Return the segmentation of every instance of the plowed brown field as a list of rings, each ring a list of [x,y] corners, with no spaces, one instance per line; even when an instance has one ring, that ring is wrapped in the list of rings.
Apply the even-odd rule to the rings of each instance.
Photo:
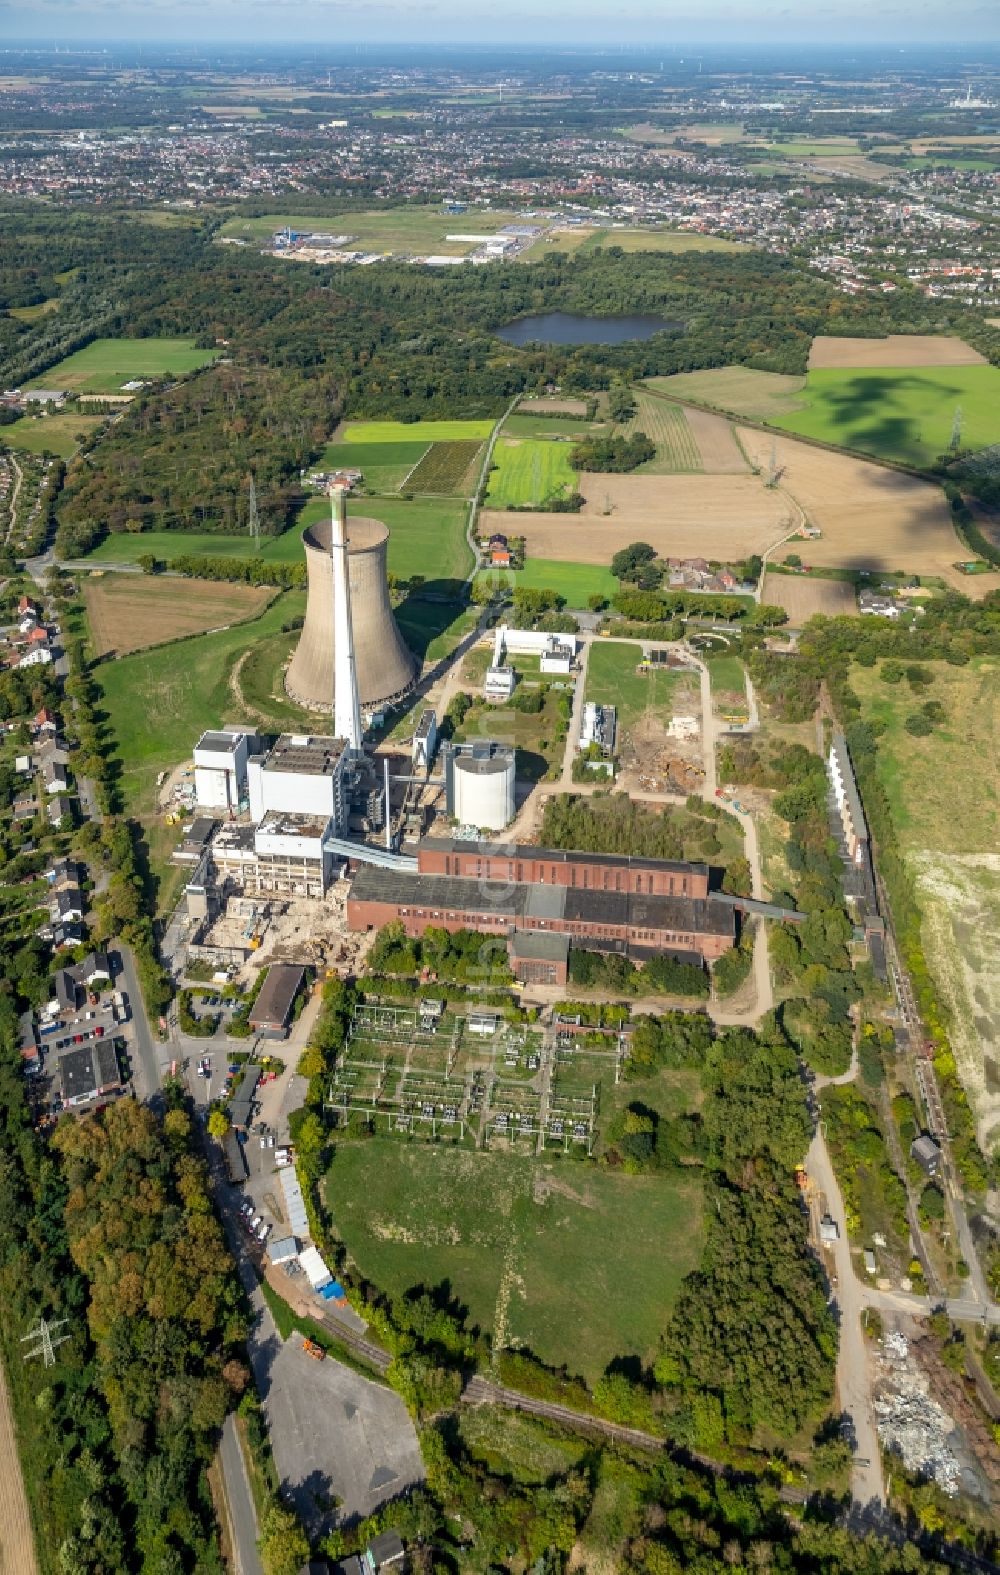
[[[875,572],[896,570],[940,578],[974,600],[984,596],[999,583],[993,574],[966,576],[954,569],[954,563],[967,555],[953,529],[944,496],[937,486],[871,463],[778,436],[774,441],[781,488],[797,501],[811,521],[823,531],[820,539],[788,543],[806,562],[827,567],[851,567]],[[765,469],[770,461],[772,435],[741,428],[738,433],[749,457]]]
[[[853,585],[844,581],[819,579],[807,576],[767,573],[761,599],[767,605],[783,607],[792,625],[798,627],[815,614],[821,613],[830,616],[857,614],[858,610]],[[812,552],[807,552],[811,561]]]
[[[703,556],[731,562],[760,551],[782,539],[794,521],[789,503],[779,492],[766,489],[758,478],[748,475],[687,475],[637,476],[580,474],[579,486],[587,501],[579,514],[518,513],[517,528],[524,535],[529,556],[582,563],[607,564],[618,549],[638,540],[648,542],[660,556]],[[480,534],[511,529],[510,514],[486,510],[480,517]]]
[[[813,340],[808,363],[809,369],[861,369],[959,366],[985,363],[985,357],[957,337],[943,335],[891,335],[884,338],[861,338],[818,336]]]
[[[17,1449],[5,1372],[0,1360],[0,1575],[36,1575],[38,1571],[29,1511]]]
[[[120,655],[186,635],[216,629],[254,617],[268,604],[276,592],[269,588],[179,578],[109,573],[99,580],[91,579],[84,584],[84,596],[95,650],[100,656],[112,650]]]

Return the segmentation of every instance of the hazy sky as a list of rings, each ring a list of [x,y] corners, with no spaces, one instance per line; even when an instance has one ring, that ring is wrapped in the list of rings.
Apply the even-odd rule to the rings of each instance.
[[[910,0],[713,0],[507,0],[344,0],[30,0],[0,0],[0,43],[27,39],[57,43],[108,40],[218,41],[233,44],[267,41],[324,48],[365,43],[374,49],[409,44],[540,46],[634,45],[723,48],[756,42],[775,51],[804,44],[836,45],[841,50],[894,43],[909,48],[935,43],[987,47],[1000,43],[1000,3],[996,0]]]

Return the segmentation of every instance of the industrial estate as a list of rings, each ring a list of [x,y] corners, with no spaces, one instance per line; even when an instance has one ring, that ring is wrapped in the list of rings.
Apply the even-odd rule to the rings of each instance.
[[[997,1569],[1000,1496],[1000,786],[995,735],[1000,664],[1000,144],[996,64],[875,57],[859,64],[633,57],[623,54],[351,65],[192,54],[12,56],[0,95],[0,465],[0,1147],[6,1183],[0,1221],[0,1567],[16,1574],[567,1571]]]

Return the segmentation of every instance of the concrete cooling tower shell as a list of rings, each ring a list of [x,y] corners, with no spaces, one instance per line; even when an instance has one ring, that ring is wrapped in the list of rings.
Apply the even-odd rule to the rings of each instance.
[[[359,692],[362,706],[369,710],[400,697],[414,684],[416,664],[398,629],[390,606],[386,557],[389,532],[384,524],[372,518],[351,516],[347,522],[350,599]],[[308,579],[306,615],[302,635],[286,674],[286,687],[291,699],[309,708],[329,710],[333,703],[335,656],[331,546],[332,524],[327,518],[303,530]]]

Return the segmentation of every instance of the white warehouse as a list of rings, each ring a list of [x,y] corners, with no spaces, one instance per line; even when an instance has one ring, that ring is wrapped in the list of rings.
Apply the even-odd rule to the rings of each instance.
[[[194,748],[194,755],[196,803],[200,809],[234,812],[247,800],[247,767],[249,755],[258,748],[257,735],[233,728],[204,731]]]

